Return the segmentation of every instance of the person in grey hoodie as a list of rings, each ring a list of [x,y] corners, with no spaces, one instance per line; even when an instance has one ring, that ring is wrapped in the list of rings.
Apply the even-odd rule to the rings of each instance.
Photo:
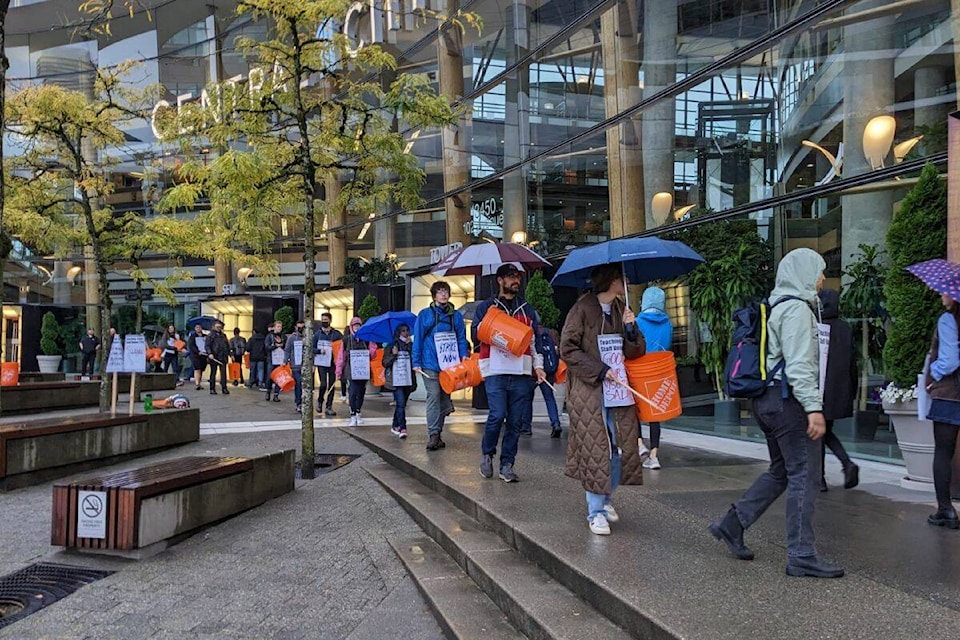
[[[647,353],[658,351],[671,351],[673,328],[669,317],[665,312],[665,292],[659,287],[651,286],[643,291],[641,306],[641,312],[637,317],[636,322],[646,342]],[[659,422],[649,422],[650,436],[650,447],[649,451],[643,446],[641,437],[640,452],[641,457],[650,456],[643,462],[643,467],[648,469],[657,470],[662,468],[658,458],[661,432],[661,426]]]
[[[755,554],[743,543],[743,532],[753,524],[780,495],[786,492],[787,575],[801,577],[838,578],[844,574],[843,568],[826,561],[816,554],[813,524],[815,498],[819,494],[821,438],[826,430],[819,384],[819,357],[818,334],[814,309],[818,303],[818,291],[822,285],[825,263],[822,257],[812,249],[800,248],[788,253],[778,264],[775,287],[769,298],[773,308],[767,323],[767,370],[773,372],[782,361],[782,372],[776,374],[763,395],[753,399],[753,413],[766,438],[771,460],[769,467],[730,509],[724,517],[709,526],[709,530],[718,540],[722,539],[739,559],[752,560]]]

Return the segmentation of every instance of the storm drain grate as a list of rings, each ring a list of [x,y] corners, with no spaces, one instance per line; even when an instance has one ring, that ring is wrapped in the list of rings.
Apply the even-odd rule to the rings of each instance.
[[[326,454],[323,453],[314,455],[315,472],[315,476],[319,476],[326,473],[333,471],[348,464],[360,456],[357,454]],[[301,462],[297,460],[295,474],[295,479],[302,479],[301,474]]]
[[[38,563],[13,573],[0,577],[0,629],[14,623],[71,594],[83,586],[108,576],[114,572],[47,563]]]

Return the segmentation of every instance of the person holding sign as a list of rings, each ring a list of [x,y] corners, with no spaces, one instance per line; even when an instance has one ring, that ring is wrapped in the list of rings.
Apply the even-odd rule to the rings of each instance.
[[[561,333],[560,355],[568,368],[568,404],[570,422],[565,472],[567,476],[578,479],[585,490],[589,528],[596,535],[610,535],[609,523],[618,521],[619,517],[610,500],[619,485],[642,485],[642,461],[639,451],[639,424],[632,394],[625,386],[627,382],[624,359],[644,356],[646,347],[643,335],[637,327],[635,314],[624,304],[625,285],[620,264],[606,264],[595,267],[591,274],[593,291],[582,296],[570,310]]]
[[[230,353],[229,343],[223,331],[224,323],[216,320],[206,342],[208,354],[207,359],[210,364],[209,382],[211,395],[216,395],[217,373],[220,372],[220,379],[221,393],[228,396],[230,392],[227,387],[227,363]]]
[[[285,345],[282,333],[283,331],[283,323],[277,320],[268,330],[264,340],[264,345],[267,359],[266,398],[268,402],[271,398],[271,389],[273,402],[280,402],[279,396],[280,390],[279,386],[273,382],[271,375],[275,367],[283,365],[285,361],[285,353],[284,349]]]
[[[202,390],[202,375],[207,365],[207,353],[206,338],[200,324],[196,324],[194,330],[188,338],[188,350],[195,378],[196,390]]]
[[[337,376],[349,380],[349,404],[351,415],[350,426],[358,426],[362,424],[360,414],[364,400],[367,382],[371,376],[370,362],[375,357],[377,350],[377,344],[356,339],[355,335],[362,325],[362,319],[355,316],[351,321],[348,334],[343,338],[343,347],[340,351],[337,362]]]
[[[493,459],[503,432],[500,454],[499,477],[507,483],[517,482],[519,478],[513,470],[521,425],[528,406],[532,403],[535,385],[546,381],[547,377],[543,367],[543,356],[536,351],[535,341],[531,341],[529,353],[519,356],[482,341],[477,334],[478,327],[489,310],[496,307],[513,318],[533,328],[535,336],[540,330],[536,312],[520,296],[520,271],[513,263],[506,263],[497,268],[498,295],[477,305],[472,326],[472,339],[481,344],[479,366],[484,378],[489,409],[482,442],[480,473],[486,478],[493,478]]]
[[[304,336],[305,324],[303,320],[298,320],[293,331],[287,338],[284,350],[286,363],[290,365],[295,384],[294,397],[297,412],[302,414],[302,373]]]
[[[409,326],[401,323],[395,330],[393,344],[385,346],[382,362],[385,369],[386,388],[393,390],[395,406],[391,432],[401,439],[407,438],[407,431],[405,410],[410,394],[415,390],[417,385],[412,366],[412,345]]]
[[[333,343],[343,339],[343,334],[338,330],[332,327],[332,315],[328,312],[322,312],[320,326],[313,336],[313,343],[314,363],[316,367],[319,380],[317,407],[318,414],[323,411],[326,418],[336,417],[336,413],[332,408],[334,397],[336,393],[336,368],[333,358]]]
[[[167,327],[162,339],[163,347],[162,357],[163,373],[170,372],[171,366],[177,380],[176,386],[181,386],[180,377],[179,353],[183,345],[174,325],[170,324]]]
[[[414,336],[412,352],[413,370],[423,377],[426,394],[426,414],[428,433],[427,451],[433,451],[446,447],[441,436],[446,416],[455,411],[450,397],[442,388],[439,381],[439,372],[457,365],[463,360],[469,358],[470,353],[463,316],[449,301],[451,291],[448,282],[438,281],[431,285],[432,304],[419,312],[414,328]]]

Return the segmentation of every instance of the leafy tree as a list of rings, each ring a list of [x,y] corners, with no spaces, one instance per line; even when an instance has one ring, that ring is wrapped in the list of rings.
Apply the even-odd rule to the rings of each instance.
[[[289,334],[293,331],[295,324],[295,319],[293,309],[288,306],[281,306],[274,314],[274,320],[282,323],[284,334]]]
[[[381,314],[382,312],[377,299],[375,296],[368,294],[363,300],[357,314],[361,319],[365,322],[371,318]]]
[[[41,333],[40,348],[43,355],[51,356],[62,355],[62,350],[57,341],[60,335],[60,326],[55,316],[52,312],[48,311],[42,317],[40,332]]]
[[[899,387],[908,387],[916,383],[916,377],[921,371],[933,329],[942,310],[939,296],[906,270],[907,265],[946,256],[947,220],[947,186],[940,178],[935,165],[927,164],[922,171],[918,182],[905,196],[888,229],[885,243],[891,264],[883,287],[892,321],[888,338],[883,350],[883,361],[886,375]]]
[[[529,279],[525,292],[526,301],[530,303],[540,316],[541,324],[546,327],[555,329],[560,316],[560,312],[553,299],[554,292],[552,287],[540,271],[535,271]]]
[[[861,253],[856,261],[852,263],[844,273],[848,281],[844,286],[840,300],[842,315],[854,323],[854,341],[859,345],[859,354],[861,382],[859,392],[859,409],[865,412],[867,401],[867,383],[871,367],[879,368],[886,339],[885,323],[887,316],[883,289],[886,275],[886,268],[882,261],[883,251],[876,246],[861,244],[859,248]]]

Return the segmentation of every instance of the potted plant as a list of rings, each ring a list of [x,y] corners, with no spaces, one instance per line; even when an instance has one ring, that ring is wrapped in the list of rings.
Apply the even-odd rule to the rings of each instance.
[[[884,252],[876,246],[861,244],[859,257],[842,273],[847,279],[840,298],[841,313],[853,324],[854,342],[858,345],[857,354],[860,380],[857,396],[857,407],[851,425],[854,438],[859,441],[874,441],[880,412],[867,409],[871,390],[869,380],[871,374],[880,370],[884,343],[886,339],[885,321],[887,316],[883,289],[886,277],[886,267],[883,263]]]
[[[381,314],[381,309],[378,301],[375,296],[368,294],[363,300],[360,307],[357,311],[357,315],[365,322],[371,318]],[[378,387],[374,385],[372,378],[368,382],[367,389],[368,393],[379,394],[381,393]]]
[[[919,181],[906,195],[888,230],[885,246],[891,262],[884,289],[892,322],[883,352],[884,370],[891,382],[881,391],[884,412],[890,416],[907,469],[907,479],[931,483],[934,445],[932,425],[928,421],[918,419],[916,403],[918,377],[921,373],[933,329],[942,310],[938,296],[904,269],[911,264],[944,256],[946,251],[946,204],[947,188],[933,165],[928,164],[922,171]]]
[[[41,333],[40,348],[42,355],[37,356],[39,369],[41,373],[56,373],[59,368],[62,357],[62,350],[58,342],[60,335],[60,326],[55,316],[52,312],[48,311],[42,317],[40,332]]]

